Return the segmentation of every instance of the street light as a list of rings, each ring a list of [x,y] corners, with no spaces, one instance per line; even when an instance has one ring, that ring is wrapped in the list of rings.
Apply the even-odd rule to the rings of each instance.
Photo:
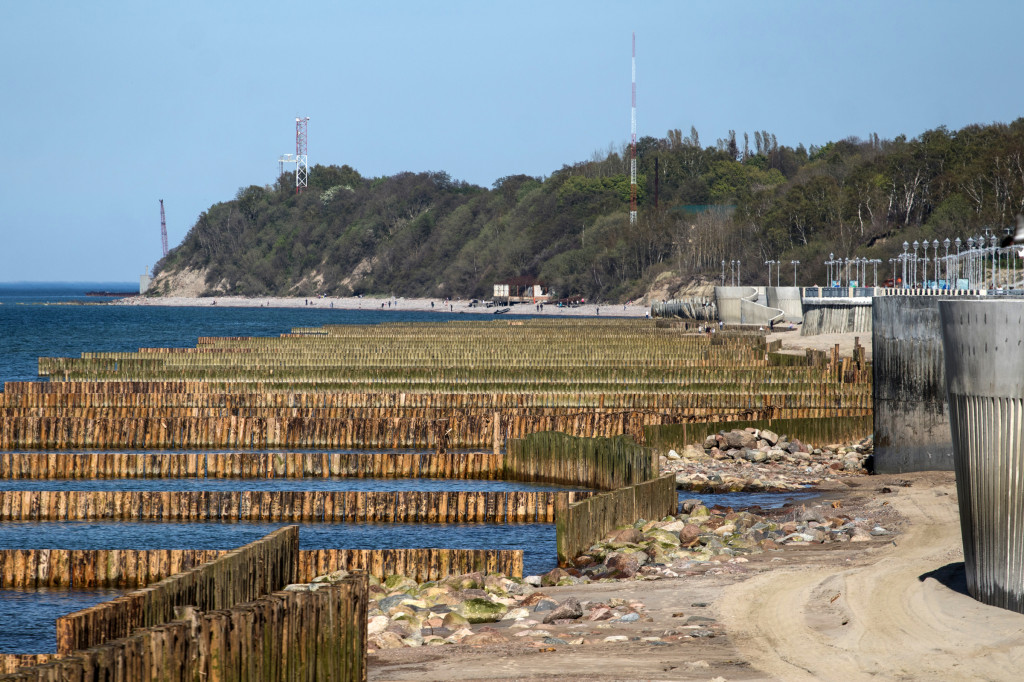
[[[791,260],[791,263],[794,267],[794,287],[797,287],[797,268],[796,266],[800,264],[800,260]]]
[[[725,275],[725,260],[722,260],[721,263],[722,270],[721,275],[722,286],[724,287]]]
[[[928,284],[927,272],[928,268],[928,259],[927,252],[930,245],[928,240],[923,240],[923,248],[924,248],[922,261],[923,267],[923,278],[922,283],[925,288],[927,288]]]
[[[905,289],[908,285],[908,258],[909,256],[908,251],[910,244],[905,240],[902,245],[904,253],[902,257],[903,261],[902,266],[903,273],[902,280],[902,285]]]

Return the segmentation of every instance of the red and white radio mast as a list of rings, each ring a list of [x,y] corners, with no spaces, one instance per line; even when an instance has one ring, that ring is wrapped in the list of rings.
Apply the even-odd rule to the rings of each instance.
[[[161,198],[160,201],[161,236],[163,257],[167,257],[168,253],[168,241],[165,216],[163,201]]]
[[[637,220],[637,175],[636,171],[637,155],[636,97],[636,86],[635,31],[632,35],[632,97],[631,120],[631,141],[630,164],[630,225],[635,224]]]
[[[308,125],[309,117],[295,118],[296,124],[296,192],[297,194],[307,187],[308,173],[308,156],[307,145]]]

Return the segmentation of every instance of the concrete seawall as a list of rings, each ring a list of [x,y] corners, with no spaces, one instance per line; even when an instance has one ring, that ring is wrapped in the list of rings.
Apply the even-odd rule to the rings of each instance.
[[[897,473],[928,470],[954,470],[945,382],[944,358],[938,306],[943,297],[929,296],[883,296],[874,298],[871,310],[872,349],[873,355],[875,470],[880,473]]]
[[[805,336],[822,334],[855,332],[870,333],[872,329],[872,298],[803,298],[803,324],[800,335]]]

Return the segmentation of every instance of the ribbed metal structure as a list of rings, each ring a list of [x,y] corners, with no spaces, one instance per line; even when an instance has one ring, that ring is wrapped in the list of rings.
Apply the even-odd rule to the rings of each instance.
[[[941,301],[939,305],[945,358],[945,372],[967,581],[970,594],[981,602],[1024,613],[1024,448],[1021,441],[1024,430],[1024,301]]]

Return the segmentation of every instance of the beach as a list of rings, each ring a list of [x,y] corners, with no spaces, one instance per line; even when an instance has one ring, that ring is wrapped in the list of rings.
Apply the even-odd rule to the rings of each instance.
[[[500,310],[505,310],[506,306],[487,307],[484,301],[475,303],[469,299],[410,298],[342,297],[321,297],[309,298],[287,297],[252,297],[230,296],[206,297],[156,297],[137,296],[112,301],[111,305],[133,306],[206,307],[212,306],[250,308],[297,308],[320,309],[434,312],[488,314]],[[571,307],[546,304],[522,303],[508,306],[507,315],[549,316],[556,317],[617,317],[642,318],[650,316],[650,307],[636,303],[618,304],[595,304],[589,303]]]

